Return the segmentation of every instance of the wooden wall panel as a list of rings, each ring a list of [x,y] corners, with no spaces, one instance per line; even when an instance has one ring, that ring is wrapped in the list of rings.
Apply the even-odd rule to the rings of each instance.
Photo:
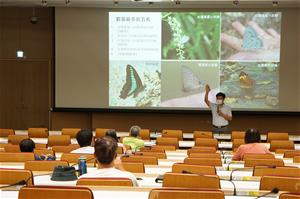
[[[53,130],[60,130],[63,128],[77,128],[88,129],[92,129],[91,122],[92,121],[90,113],[83,112],[77,113],[79,112],[52,112],[52,116],[51,125]]]

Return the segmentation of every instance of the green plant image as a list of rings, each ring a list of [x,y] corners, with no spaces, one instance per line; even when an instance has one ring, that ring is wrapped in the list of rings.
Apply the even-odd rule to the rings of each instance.
[[[184,12],[180,13],[166,12],[162,12],[162,58],[165,59],[190,60],[218,60],[220,52],[220,12],[192,12],[186,13]]]

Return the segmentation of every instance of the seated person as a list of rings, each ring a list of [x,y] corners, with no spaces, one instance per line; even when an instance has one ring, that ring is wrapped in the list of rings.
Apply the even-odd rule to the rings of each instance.
[[[110,130],[106,131],[106,136],[108,136],[112,138],[117,142],[118,146],[118,147],[122,147],[123,148],[123,152],[125,155],[126,151],[126,146],[125,148],[124,144],[120,143],[118,139],[116,131],[113,129],[108,129]]]
[[[141,150],[139,149],[143,147],[144,147],[144,141],[142,139],[138,138],[139,134],[140,134],[141,128],[138,126],[132,126],[130,129],[130,135],[129,137],[125,137],[123,140],[123,144],[125,145],[129,145],[131,148],[131,149],[133,152]]]
[[[270,153],[270,152],[267,147],[263,144],[260,143],[261,139],[261,137],[259,131],[256,129],[248,129],[246,132],[244,140],[245,140],[245,144],[242,145],[238,147],[238,148],[232,159],[233,160],[243,160],[243,158],[244,154],[248,153],[261,154],[266,154]]]
[[[29,139],[25,139],[23,140],[19,143],[20,151],[22,152],[26,152],[33,153],[35,148],[35,144],[33,140]],[[50,154],[42,155],[41,156],[34,154],[35,158],[35,160],[55,160],[55,157]]]
[[[96,158],[98,165],[98,169],[91,172],[89,172],[79,177],[82,178],[93,178],[97,177],[106,178],[104,177],[111,178],[128,178],[132,180],[134,186],[138,186],[136,178],[132,173],[123,170],[123,169],[119,162],[116,158],[117,158],[117,146],[118,148],[117,142],[112,138],[107,136],[103,136],[105,137],[99,138],[95,141],[95,152],[94,154]]]
[[[92,131],[88,130],[81,130],[77,133],[76,138],[76,139],[78,143],[80,146],[81,147],[70,152],[73,153],[92,154],[94,154],[94,147],[91,146],[92,141],[93,137],[93,135]]]

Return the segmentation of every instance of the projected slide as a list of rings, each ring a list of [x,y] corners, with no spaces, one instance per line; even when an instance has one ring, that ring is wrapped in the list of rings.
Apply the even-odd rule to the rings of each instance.
[[[209,97],[211,101],[215,100],[214,94],[222,90],[227,96],[226,101],[232,108],[247,109],[277,109],[279,104],[279,77],[280,53],[281,12],[275,12],[109,12],[109,107],[158,108],[203,108],[207,107],[203,100],[205,92],[205,85],[209,84],[212,89]]]

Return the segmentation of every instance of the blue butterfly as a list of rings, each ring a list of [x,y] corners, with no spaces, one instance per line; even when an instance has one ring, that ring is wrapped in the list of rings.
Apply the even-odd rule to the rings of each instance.
[[[263,42],[261,38],[259,38],[256,32],[253,27],[247,26],[245,30],[243,40],[243,44],[242,46],[244,49],[251,50],[261,49],[263,46]]]

